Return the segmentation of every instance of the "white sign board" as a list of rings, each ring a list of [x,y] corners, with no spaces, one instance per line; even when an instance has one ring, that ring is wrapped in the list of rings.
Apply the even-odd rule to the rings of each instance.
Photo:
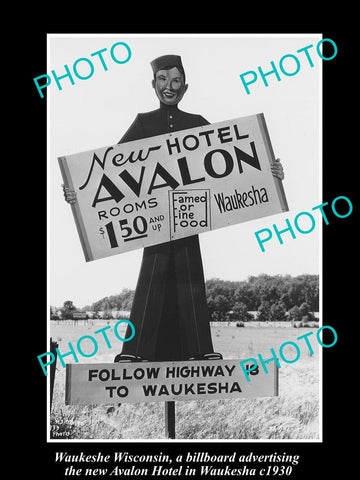
[[[101,404],[134,403],[183,400],[197,400],[231,398],[247,398],[273,396],[278,395],[278,370],[275,364],[269,365],[267,374],[259,369],[251,371],[247,382],[245,374],[240,365],[241,360],[218,360],[208,361],[149,362],[135,363],[89,364],[66,364],[66,404]],[[253,366],[250,361],[248,365],[244,364],[244,369],[250,371]]]
[[[77,202],[72,207],[86,261],[92,260],[189,236],[275,214],[288,210],[287,204],[281,181],[273,176],[270,169],[274,156],[263,113],[236,119],[102,148],[59,158],[64,184],[76,192]]]

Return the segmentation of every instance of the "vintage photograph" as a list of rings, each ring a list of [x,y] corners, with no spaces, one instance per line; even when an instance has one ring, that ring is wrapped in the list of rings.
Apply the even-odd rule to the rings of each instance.
[[[48,377],[48,442],[166,442],[322,442],[323,409],[322,386],[322,350],[336,344],[338,338],[331,319],[322,316],[322,225],[351,214],[352,204],[345,195],[324,199],[322,180],[322,66],[337,56],[337,43],[319,34],[47,34],[47,71],[33,79],[38,95],[47,99],[48,303],[48,351],[38,357],[40,371]]]

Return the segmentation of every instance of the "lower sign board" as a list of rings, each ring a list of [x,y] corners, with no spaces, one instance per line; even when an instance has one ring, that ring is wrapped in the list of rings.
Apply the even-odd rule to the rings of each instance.
[[[247,381],[243,368],[240,365],[241,360],[208,360],[203,361],[150,362],[138,363],[82,364],[66,364],[66,404],[107,404],[152,402],[182,400],[180,401],[232,398],[240,399],[245,398],[274,396],[278,395],[278,370],[276,364],[268,365],[268,374],[258,369],[251,371]],[[253,366],[250,361],[244,368],[250,371]]]
[[[272,175],[270,165],[275,159],[263,113],[101,148],[58,158],[65,186],[75,192],[77,201],[71,206],[86,260],[89,261],[128,251],[166,242],[287,211],[288,208],[281,180]]]

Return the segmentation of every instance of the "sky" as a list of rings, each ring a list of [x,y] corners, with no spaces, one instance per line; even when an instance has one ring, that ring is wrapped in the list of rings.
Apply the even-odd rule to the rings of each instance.
[[[47,207],[48,211],[48,304],[59,307],[67,300],[72,300],[79,309],[106,296],[117,294],[124,288],[135,289],[143,251],[137,250],[89,262],[85,261],[70,206],[64,201],[58,157],[115,144],[119,141],[138,113],[158,109],[158,100],[151,85],[152,73],[150,62],[159,55],[170,54],[181,55],[189,87],[179,106],[184,111],[200,114],[212,123],[259,113],[264,114],[275,155],[281,160],[285,173],[283,184],[290,211],[201,234],[200,239],[205,278],[218,278],[226,280],[242,280],[261,273],[298,275],[303,273],[318,274],[321,269],[321,215],[313,212],[316,222],[316,228],[309,234],[297,233],[295,240],[288,234],[283,236],[283,245],[275,240],[267,244],[265,252],[261,251],[253,233],[276,224],[279,229],[285,228],[287,218],[292,223],[298,212],[308,211],[322,202],[321,159],[321,96],[322,62],[315,48],[322,36],[316,32],[311,35],[131,35],[127,34],[101,35],[48,35],[47,75],[54,70],[59,77],[65,73],[65,64],[71,69],[79,58],[91,59],[94,66],[94,72],[90,79],[80,80],[74,75],[75,84],[71,84],[68,78],[61,80],[62,91],[58,89],[54,79],[46,91],[48,151]],[[273,61],[280,72],[281,82],[273,75],[267,76],[268,88],[259,78],[247,94],[240,78],[240,74],[260,68],[265,72],[270,70]],[[125,42],[131,49],[131,60],[121,64],[114,62],[110,55],[111,46],[119,42]],[[281,73],[278,62],[286,55],[296,55],[301,65],[297,74],[287,76]],[[289,72],[294,70],[294,60],[289,56],[283,59],[283,68]],[[127,51],[119,45],[114,52],[119,60],[127,58]],[[85,77],[88,73],[86,60],[78,63],[79,72]],[[314,64],[311,68],[304,52],[296,51],[310,45],[315,45],[307,50]],[[90,54],[106,48],[102,54],[107,70],[102,67],[99,57]]]

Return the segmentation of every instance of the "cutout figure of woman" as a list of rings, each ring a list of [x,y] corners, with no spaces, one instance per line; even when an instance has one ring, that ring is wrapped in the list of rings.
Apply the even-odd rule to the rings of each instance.
[[[144,248],[143,257],[130,316],[130,320],[135,328],[135,337],[129,342],[124,342],[122,352],[115,356],[114,362],[149,361],[163,361],[221,359],[223,355],[214,352],[210,329],[210,321],[206,298],[205,283],[198,235],[189,237]],[[200,115],[187,113],[179,109],[178,105],[188,88],[181,57],[177,55],[166,55],[155,59],[151,64],[153,71],[152,85],[160,102],[159,109],[137,115],[133,123],[118,143],[122,143],[210,124],[207,120]],[[272,167],[273,175],[283,179],[284,175],[281,164],[278,159]],[[64,189],[65,199],[70,203],[76,201],[75,192]],[[126,338],[132,333],[127,331]]]

